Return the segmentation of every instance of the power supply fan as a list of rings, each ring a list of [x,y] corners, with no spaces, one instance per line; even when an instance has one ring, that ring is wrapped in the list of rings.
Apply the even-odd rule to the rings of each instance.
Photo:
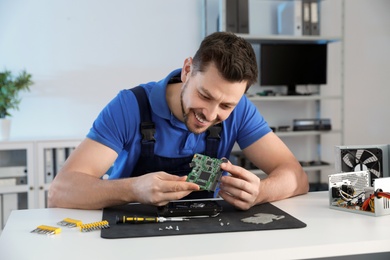
[[[383,149],[372,148],[368,149],[347,149],[341,150],[341,159],[342,157],[341,170],[344,172],[369,171],[371,176],[371,182],[377,178],[383,177],[382,160],[383,157],[382,150]]]

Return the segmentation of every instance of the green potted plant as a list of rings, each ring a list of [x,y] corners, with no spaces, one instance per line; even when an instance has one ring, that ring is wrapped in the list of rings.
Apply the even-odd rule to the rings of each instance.
[[[1,134],[0,138],[4,139],[8,139],[9,134],[10,120],[7,118],[11,116],[10,111],[19,109],[19,105],[21,100],[19,96],[19,91],[30,91],[30,86],[34,83],[31,79],[32,76],[24,70],[16,76],[12,75],[11,71],[5,70],[2,72],[0,72],[0,130]]]

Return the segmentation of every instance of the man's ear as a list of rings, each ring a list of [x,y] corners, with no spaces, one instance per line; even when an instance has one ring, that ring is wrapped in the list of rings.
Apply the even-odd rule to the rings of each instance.
[[[190,75],[191,75],[192,65],[192,57],[188,57],[190,58],[185,59],[182,70],[181,77],[182,82],[186,82]]]

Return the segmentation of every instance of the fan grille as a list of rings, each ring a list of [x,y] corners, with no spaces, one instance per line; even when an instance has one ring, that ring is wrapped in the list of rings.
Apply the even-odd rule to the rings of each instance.
[[[383,155],[382,154],[382,150],[377,148],[371,148],[369,149],[345,149],[341,150],[342,165],[341,170],[344,172],[349,172],[364,171],[368,170],[370,172],[371,182],[371,186],[374,179],[378,178],[383,177],[382,160]]]

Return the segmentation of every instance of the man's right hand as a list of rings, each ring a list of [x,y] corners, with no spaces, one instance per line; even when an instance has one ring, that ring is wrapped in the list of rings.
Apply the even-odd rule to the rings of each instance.
[[[194,191],[198,191],[200,188],[198,185],[190,182],[186,182],[187,176],[181,176],[181,177],[169,174],[165,172],[156,172],[147,174],[137,177],[132,177],[132,193],[135,198],[135,200],[143,204],[151,204],[157,206],[162,206],[173,200],[178,200],[186,196]]]

